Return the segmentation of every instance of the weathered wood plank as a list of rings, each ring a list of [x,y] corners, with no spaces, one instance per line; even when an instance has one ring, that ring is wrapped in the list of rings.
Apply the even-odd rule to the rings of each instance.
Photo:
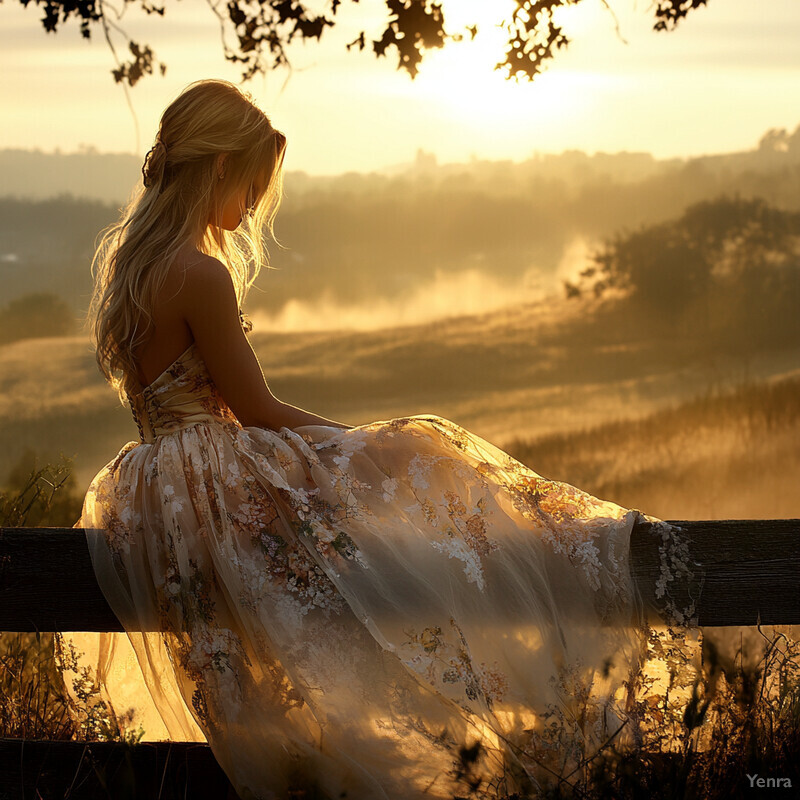
[[[678,606],[688,606],[690,589],[697,600],[698,622],[700,626],[725,626],[771,624],[800,624],[800,519],[778,520],[669,521],[669,525],[680,527],[690,556],[700,566],[694,569],[696,578],[691,587],[684,584],[671,590]],[[646,523],[639,523],[634,529],[631,541],[632,573],[642,597],[659,613],[663,610],[663,599],[656,598],[656,584],[661,570],[658,547],[658,528]]]
[[[97,583],[83,530],[70,528],[0,528],[0,630],[29,632],[76,631],[122,631],[121,625],[107,603]]]
[[[699,625],[755,625],[759,620],[766,624],[800,624],[800,520],[728,520],[724,521],[681,521],[669,523],[680,528],[690,556],[699,566],[695,568],[696,580],[692,586],[671,587],[671,594],[679,605],[687,606],[690,592],[696,599]],[[107,603],[96,582],[83,530],[68,528],[0,529],[0,631],[122,631],[121,625]],[[636,525],[631,538],[632,573],[643,599],[657,616],[663,613],[663,600],[656,597],[656,586],[661,571],[658,528],[644,521]]]
[[[142,742],[133,746],[115,742],[81,742],[13,739],[0,739],[0,800],[23,798],[68,798],[74,800],[135,800],[157,797],[161,800],[223,800],[237,798],[227,777],[207,744],[187,742]]]

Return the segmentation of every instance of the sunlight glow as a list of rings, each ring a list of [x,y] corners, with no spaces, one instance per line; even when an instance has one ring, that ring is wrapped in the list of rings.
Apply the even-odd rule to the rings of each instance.
[[[385,3],[342,3],[335,26],[316,44],[291,44],[292,69],[259,77],[248,87],[290,137],[289,166],[313,174],[337,174],[350,170],[367,171],[409,162],[419,148],[435,153],[440,162],[465,161],[473,154],[480,158],[523,160],[535,152],[560,152],[566,149],[649,152],[660,158],[747,149],[770,127],[796,127],[796,107],[786,99],[796,96],[800,7],[794,0],[774,0],[759,21],[753,19],[751,2],[731,0],[699,9],[670,33],[654,33],[652,15],[636,0],[620,0],[608,6],[601,0],[591,0],[556,10],[555,19],[571,40],[532,82],[507,80],[494,66],[504,58],[513,0],[443,0],[447,32],[465,37],[425,53],[414,81],[397,68],[397,52],[391,47],[384,58],[376,59],[369,42],[379,38],[386,23]],[[72,151],[82,143],[107,152],[146,152],[164,106],[190,81],[204,76],[239,80],[240,69],[221,58],[218,27],[208,9],[194,4],[177,4],[159,21],[131,6],[124,25],[135,41],[150,42],[169,68],[165,78],[146,78],[130,92],[135,124],[123,92],[108,74],[114,63],[101,36],[83,41],[76,25],[66,25],[55,37],[44,34],[34,9],[12,4],[1,8],[0,69],[9,77],[0,87],[5,126],[0,131],[0,147],[34,147]],[[345,49],[362,28],[368,40],[363,52]],[[466,27],[474,23],[479,29],[474,41]]]
[[[479,32],[473,41],[467,34],[462,42],[449,42],[444,48],[426,52],[416,79],[411,82],[402,74],[380,76],[381,93],[402,102],[413,103],[424,110],[424,117],[459,133],[462,142],[471,141],[475,149],[485,150],[489,148],[505,150],[525,148],[532,152],[540,144],[540,137],[555,119],[562,125],[581,125],[586,118],[599,111],[608,93],[626,90],[635,81],[634,77],[593,70],[578,62],[571,69],[547,70],[532,83],[506,79],[504,71],[495,69],[496,64],[503,60],[508,35],[498,20],[509,16],[514,3],[490,4],[473,1],[445,7],[448,32],[461,32],[464,25],[476,21]]]

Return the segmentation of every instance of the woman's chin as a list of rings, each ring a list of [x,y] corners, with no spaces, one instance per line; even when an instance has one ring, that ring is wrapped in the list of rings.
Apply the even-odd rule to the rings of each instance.
[[[236,230],[241,226],[242,218],[238,222],[222,223],[217,226],[213,223],[209,223],[211,227],[217,227],[221,230],[231,231],[231,232]]]

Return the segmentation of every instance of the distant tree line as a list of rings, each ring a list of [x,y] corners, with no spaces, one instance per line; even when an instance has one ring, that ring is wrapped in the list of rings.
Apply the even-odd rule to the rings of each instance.
[[[23,296],[0,308],[0,345],[24,339],[73,335],[78,331],[78,323],[71,307],[62,299],[56,295],[46,292],[40,292]]]
[[[458,274],[468,269],[483,270],[502,282],[516,283],[532,268],[551,281],[567,246],[577,238],[592,242],[636,226],[668,226],[690,206],[720,196],[762,197],[770,207],[800,212],[797,184],[800,174],[800,126],[791,134],[781,130],[764,136],[758,151],[673,163],[656,163],[646,154],[619,154],[602,158],[575,151],[519,163],[508,161],[436,166],[421,159],[416,167],[397,175],[347,173],[339,176],[315,177],[294,172],[287,175],[286,196],[275,229],[286,249],[270,247],[271,262],[277,269],[264,271],[247,301],[247,312],[278,313],[292,299],[364,304],[376,297],[402,301],[430,283],[435,272]],[[97,233],[118,216],[116,206],[64,196],[44,201],[0,198],[0,261],[5,302],[45,290],[69,302],[77,320],[85,313],[91,289],[90,261]]]
[[[690,205],[679,218],[616,234],[602,243],[576,281],[563,282],[568,297],[616,295],[623,306],[647,324],[686,331],[740,345],[744,341],[759,346],[800,343],[800,212],[777,209],[761,198],[723,197]]]

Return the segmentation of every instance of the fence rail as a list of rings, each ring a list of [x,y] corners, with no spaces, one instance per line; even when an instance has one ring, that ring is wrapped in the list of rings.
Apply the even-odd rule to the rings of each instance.
[[[0,738],[0,800],[138,800],[233,800],[237,797],[227,777],[207,744],[187,742],[144,742],[134,745],[112,742],[83,742],[7,739]]]
[[[698,564],[694,596],[697,600],[698,625],[720,626],[800,623],[800,520],[728,520],[724,521],[671,521],[678,528],[692,560]],[[123,631],[122,626],[107,603],[96,581],[83,529],[63,528],[0,528],[0,631]],[[649,609],[656,615],[664,614],[663,599],[656,597],[656,585],[661,571],[658,528],[642,521],[635,526],[631,538],[631,571],[637,586]],[[690,586],[672,586],[670,591],[679,606],[688,606]]]

